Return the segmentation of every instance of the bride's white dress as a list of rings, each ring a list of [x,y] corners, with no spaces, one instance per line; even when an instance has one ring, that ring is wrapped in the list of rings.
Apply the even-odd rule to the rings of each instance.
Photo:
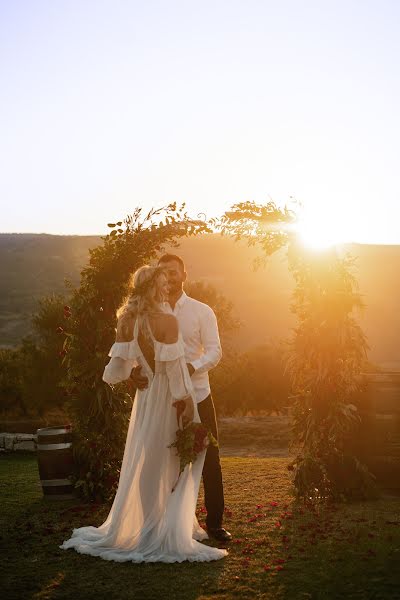
[[[209,561],[223,558],[228,552],[224,549],[210,547],[200,542],[208,537],[206,533],[199,525],[195,512],[205,453],[201,453],[193,464],[187,466],[181,475],[174,490],[179,471],[179,461],[174,448],[167,448],[175,439],[177,427],[176,409],[171,405],[177,400],[194,393],[184,356],[184,345],[180,334],[177,343],[165,344],[153,339],[155,364],[154,375],[145,359],[138,342],[138,326],[136,321],[133,341],[115,343],[110,350],[111,359],[102,377],[111,384],[128,378],[133,365],[139,363],[149,382],[147,390],[137,391],[133,405],[121,469],[118,489],[111,509],[105,522],[99,527],[87,526],[74,529],[71,537],[61,545],[62,549],[74,548],[77,552],[119,562],[156,562]],[[195,401],[195,412],[194,421],[200,421]]]

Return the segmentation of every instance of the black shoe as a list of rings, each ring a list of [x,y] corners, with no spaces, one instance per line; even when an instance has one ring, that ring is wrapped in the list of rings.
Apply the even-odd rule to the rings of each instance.
[[[232,536],[230,532],[229,532],[225,529],[221,527],[219,528],[207,528],[207,531],[210,536],[214,539],[221,542],[228,542],[232,540]]]

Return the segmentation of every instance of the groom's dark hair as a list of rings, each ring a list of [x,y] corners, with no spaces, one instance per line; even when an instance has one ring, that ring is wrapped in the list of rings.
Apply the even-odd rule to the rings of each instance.
[[[169,254],[167,253],[160,257],[158,261],[158,265],[160,265],[167,262],[174,261],[178,262],[178,263],[182,269],[183,272],[185,272],[185,266],[184,262],[181,257],[177,256],[179,255]]]

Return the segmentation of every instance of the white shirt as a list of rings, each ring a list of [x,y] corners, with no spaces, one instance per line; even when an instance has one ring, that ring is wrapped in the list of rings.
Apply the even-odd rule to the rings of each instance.
[[[184,343],[185,349],[185,359],[187,363],[191,363],[195,370],[191,378],[198,403],[204,400],[210,393],[208,371],[216,366],[220,361],[222,353],[216,316],[212,309],[207,305],[188,296],[184,291],[172,310],[169,304],[165,304],[167,308],[177,319]]]

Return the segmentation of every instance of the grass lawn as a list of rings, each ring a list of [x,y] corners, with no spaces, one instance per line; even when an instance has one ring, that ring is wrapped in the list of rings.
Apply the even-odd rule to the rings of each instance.
[[[259,598],[284,599],[327,599],[346,598],[369,599],[400,599],[400,497],[386,496],[372,502],[313,508],[294,502],[286,469],[287,458],[243,458],[225,457],[223,461],[226,501],[225,525],[234,535],[229,556],[219,561],[203,564],[180,563],[176,565],[116,563],[59,549],[59,544],[68,537],[73,527],[102,523],[108,511],[104,506],[79,505],[77,501],[44,501],[40,489],[35,455],[15,454],[0,455],[0,476],[1,498],[0,527],[1,533],[0,594],[3,599],[72,599],[121,600],[134,598],[139,600]],[[201,496],[198,507],[200,521],[203,515]]]

